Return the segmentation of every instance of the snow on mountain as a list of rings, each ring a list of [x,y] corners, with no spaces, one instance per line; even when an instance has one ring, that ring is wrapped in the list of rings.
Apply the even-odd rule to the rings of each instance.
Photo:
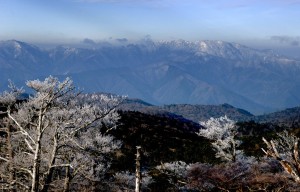
[[[229,103],[237,107],[246,109],[253,113],[260,113],[300,105],[300,62],[277,54],[272,51],[263,51],[250,48],[239,44],[220,41],[200,41],[192,42],[183,40],[154,42],[150,41],[120,46],[101,46],[91,49],[59,46],[50,50],[43,50],[35,46],[22,42],[13,40],[0,42],[0,90],[6,89],[7,78],[19,83],[29,79],[42,78],[49,75],[53,75],[61,77],[71,76],[76,84],[88,92],[108,92],[126,95],[130,97],[139,98],[154,104],[188,103],[193,104],[216,104]]]
[[[21,80],[24,84],[24,81],[33,77],[42,76],[48,73],[47,67],[48,69],[51,62],[49,59],[48,54],[37,47],[20,41],[11,40],[9,41],[0,41],[0,89],[2,90],[7,88],[8,79],[14,80],[18,84]]]

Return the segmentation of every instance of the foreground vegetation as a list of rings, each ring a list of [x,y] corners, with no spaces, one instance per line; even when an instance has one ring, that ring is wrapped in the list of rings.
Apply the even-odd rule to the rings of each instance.
[[[135,111],[125,111],[117,108],[125,98],[103,94],[82,94],[76,90],[69,78],[61,82],[57,78],[49,77],[42,81],[36,80],[25,83],[32,91],[28,97],[22,97],[23,90],[10,85],[11,90],[0,94],[0,190],[5,191],[134,191],[136,184],[135,179],[136,146],[141,147],[141,185],[137,190],[146,191],[300,191],[300,163],[298,151],[298,130],[294,122],[292,127],[286,127],[290,124],[259,123],[252,121],[238,123],[225,116],[202,121],[197,123],[169,113],[147,114]]]

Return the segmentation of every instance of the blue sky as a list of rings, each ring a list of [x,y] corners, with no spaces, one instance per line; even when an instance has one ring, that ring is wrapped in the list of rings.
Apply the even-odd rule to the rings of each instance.
[[[298,47],[300,40],[300,0],[0,0],[0,40],[16,39],[33,43],[66,43],[79,42],[86,38],[97,41],[121,38],[126,38],[130,40],[138,40],[148,35],[155,40],[172,40],[176,39],[195,40],[221,40],[248,44],[289,47]]]

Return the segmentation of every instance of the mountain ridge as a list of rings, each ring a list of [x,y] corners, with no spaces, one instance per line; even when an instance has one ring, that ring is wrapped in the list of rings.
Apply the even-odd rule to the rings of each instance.
[[[191,42],[182,40],[155,42],[149,40],[138,44],[130,44],[119,46],[105,45],[94,48],[81,48],[60,46],[47,50],[42,49],[37,46],[18,41],[0,41],[0,82],[0,90],[5,90],[7,79],[13,80],[18,85],[22,85],[25,80],[41,78],[52,75],[64,78],[68,76],[72,78],[77,86],[83,88],[87,92],[95,92],[99,91],[119,94],[142,99],[150,103],[159,104],[215,104],[229,103],[234,106],[245,109],[253,113],[259,114],[300,105],[300,79],[299,75],[300,69],[300,61],[279,55],[273,52],[253,49],[239,44],[220,41],[201,41]]]
[[[203,105],[195,104],[197,105],[185,104],[176,104],[156,106],[139,99],[135,99],[127,98],[123,102],[118,108],[118,110],[127,111],[133,111],[140,112],[145,114],[154,115],[169,117],[175,117],[178,119],[186,119],[198,123],[201,121],[206,121],[211,118],[218,118],[223,116],[227,116],[228,118],[240,123],[247,122],[255,124],[255,123],[264,125],[268,124],[290,129],[298,129],[300,125],[300,106],[285,109],[274,112],[261,115],[254,115],[247,111],[243,109],[237,108],[231,105],[226,103],[218,105]]]

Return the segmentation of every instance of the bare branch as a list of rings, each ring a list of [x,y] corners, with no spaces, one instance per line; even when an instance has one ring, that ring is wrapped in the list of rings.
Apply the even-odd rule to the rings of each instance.
[[[5,160],[3,161],[9,162],[9,160],[0,156],[0,160]]]
[[[51,168],[62,167],[68,167],[72,168],[74,167],[70,164],[61,164],[57,165],[52,165]]]
[[[270,142],[275,156],[279,158],[280,156],[275,145],[273,140],[270,141]]]
[[[32,156],[34,156],[34,154],[26,152],[22,152],[25,154]]]
[[[28,173],[32,178],[33,176],[33,175],[32,171],[26,168],[21,168],[23,167],[19,168],[19,169],[24,171]]]
[[[19,181],[15,180],[13,182],[27,189],[27,191],[30,187],[27,185]]]
[[[299,170],[300,164],[299,165],[298,144],[298,140],[295,136],[291,135],[290,136],[287,132],[283,132],[278,134],[279,138],[276,140],[267,141],[265,138],[261,138],[267,146],[267,150],[262,149],[265,154],[278,160],[281,165],[288,174],[298,183],[300,183],[300,174]]]
[[[18,126],[21,131],[22,134],[26,136],[35,144],[37,143],[35,141],[29,134],[19,123],[10,113],[10,111],[8,111],[8,115],[10,119],[12,119],[14,123]]]
[[[30,150],[34,153],[35,151],[27,139],[26,138],[24,139],[26,143]]]

